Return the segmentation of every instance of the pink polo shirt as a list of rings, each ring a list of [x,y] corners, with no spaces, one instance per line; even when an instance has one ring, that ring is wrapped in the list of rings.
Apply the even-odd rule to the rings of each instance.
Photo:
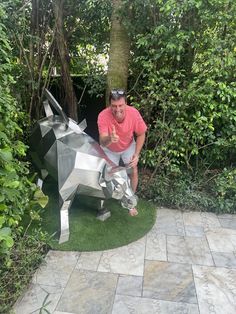
[[[139,135],[146,133],[147,127],[143,119],[140,114],[136,108],[130,106],[126,106],[126,110],[125,119],[121,123],[117,122],[113,115],[110,107],[103,110],[98,116],[98,124],[99,134],[109,135],[112,131],[112,126],[115,125],[116,132],[119,137],[119,141],[117,143],[113,143],[108,146],[109,150],[116,152],[120,152],[126,150],[130,145],[132,143],[134,134]]]

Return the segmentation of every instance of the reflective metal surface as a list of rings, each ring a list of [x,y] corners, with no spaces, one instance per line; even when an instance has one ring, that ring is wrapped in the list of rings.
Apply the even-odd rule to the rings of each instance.
[[[125,168],[115,166],[108,158],[98,143],[92,138],[84,132],[86,125],[84,121],[79,125],[74,121],[66,116],[62,109],[52,95],[46,90],[46,96],[48,100],[44,102],[44,106],[47,117],[42,119],[37,122],[32,132],[30,139],[31,154],[34,162],[40,171],[43,180],[48,173],[57,180],[58,184],[61,229],[61,233],[59,243],[63,243],[69,239],[69,225],[68,212],[72,202],[76,194],[87,195],[92,197],[96,197],[102,200],[112,198],[120,200],[123,207],[130,209],[137,205],[137,199],[130,186],[130,181]],[[51,104],[57,115],[53,114]]]

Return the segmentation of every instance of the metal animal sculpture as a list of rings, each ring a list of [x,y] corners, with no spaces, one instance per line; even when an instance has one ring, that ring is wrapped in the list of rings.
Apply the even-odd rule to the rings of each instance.
[[[137,199],[130,186],[129,178],[125,167],[117,167],[110,161],[96,141],[83,131],[86,127],[86,122],[83,122],[79,125],[74,121],[66,116],[62,109],[50,92],[46,90],[45,94],[47,99],[44,103],[46,117],[37,122],[32,132],[30,139],[31,152],[33,160],[40,171],[43,180],[49,174],[57,180],[58,184],[60,215],[61,231],[59,243],[67,242],[69,238],[69,223],[68,212],[72,202],[76,194],[87,195],[92,197],[96,197],[102,201],[99,207],[98,219],[104,220],[110,216],[109,210],[104,212],[103,203],[105,199],[113,198],[120,200],[123,207],[131,209],[137,205]],[[56,115],[53,113],[52,108],[56,111]]]

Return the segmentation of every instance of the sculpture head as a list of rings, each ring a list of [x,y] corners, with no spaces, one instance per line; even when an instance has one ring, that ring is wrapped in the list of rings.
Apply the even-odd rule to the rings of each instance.
[[[111,195],[112,198],[116,199],[121,200],[121,203],[124,208],[132,209],[133,208],[137,205],[137,198],[134,193],[132,189],[130,184],[130,180],[127,173],[126,168],[122,167],[115,166],[111,167],[107,166],[105,169],[103,177],[104,182],[99,183],[104,187],[104,194]]]

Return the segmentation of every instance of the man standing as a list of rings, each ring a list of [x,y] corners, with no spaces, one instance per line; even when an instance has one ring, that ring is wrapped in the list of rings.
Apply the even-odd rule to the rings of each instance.
[[[124,90],[111,90],[109,97],[109,102],[110,106],[101,112],[98,117],[98,121],[99,139],[100,143],[108,157],[112,161],[118,166],[121,158],[126,166],[132,168],[131,175],[130,173],[131,186],[135,194],[138,183],[138,167],[137,167],[139,156],[145,140],[145,134],[147,127],[143,119],[137,109],[127,105],[127,98]],[[129,212],[132,217],[138,214],[137,209],[133,208]]]

